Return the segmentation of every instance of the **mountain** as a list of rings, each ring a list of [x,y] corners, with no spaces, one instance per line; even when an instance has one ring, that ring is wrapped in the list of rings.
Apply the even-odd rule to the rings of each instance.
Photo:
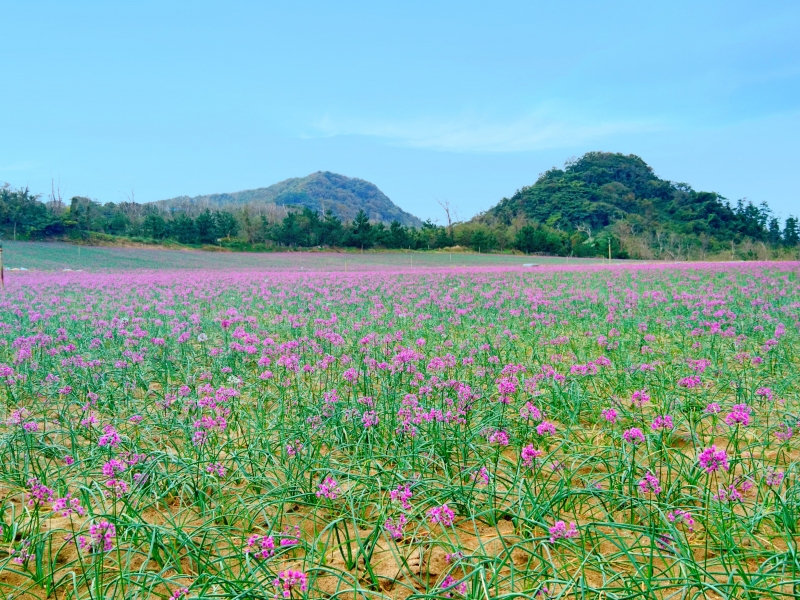
[[[301,178],[291,178],[268,187],[231,193],[214,194],[192,197],[184,196],[152,203],[167,210],[192,212],[209,208],[213,210],[235,207],[279,206],[300,208],[307,207],[320,213],[330,211],[344,221],[352,221],[360,210],[364,210],[370,220],[388,224],[395,220],[406,226],[418,227],[422,225],[421,220],[399,208],[375,185],[367,181],[334,173],[320,171]]]
[[[542,174],[532,186],[524,187],[475,219],[477,223],[510,225],[514,220],[542,224],[558,230],[594,232],[622,223],[635,231],[664,232],[688,235],[707,235],[719,239],[733,239],[741,235],[759,239],[765,236],[769,209],[763,204],[759,207],[740,201],[737,207],[731,207],[724,198],[713,192],[696,192],[688,184],[671,182],[658,178],[651,167],[639,156],[602,152],[591,152],[567,164],[564,169],[553,168]]]

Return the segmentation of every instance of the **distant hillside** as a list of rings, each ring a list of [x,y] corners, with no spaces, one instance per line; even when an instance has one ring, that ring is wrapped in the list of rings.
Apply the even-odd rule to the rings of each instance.
[[[663,245],[663,240],[670,236],[678,236],[677,240],[683,245],[696,241],[703,243],[744,240],[767,241],[772,228],[773,242],[778,242],[780,231],[775,232],[777,221],[771,223],[769,208],[764,204],[757,206],[740,200],[734,207],[715,192],[696,192],[688,184],[670,182],[657,177],[650,166],[637,156],[604,152],[590,152],[560,169],[554,168],[542,174],[534,185],[523,188],[473,220],[477,224],[506,226],[529,223],[565,232],[581,232],[591,240],[603,231],[613,232],[619,238],[649,238],[647,244]]]
[[[265,188],[228,193],[205,195],[192,198],[186,196],[155,202],[159,207],[173,211],[192,212],[207,209],[222,209],[234,206],[262,206],[269,205],[301,208],[306,207],[320,213],[330,211],[344,221],[352,221],[360,210],[364,210],[370,220],[388,224],[395,220],[405,226],[418,227],[422,225],[421,220],[399,208],[373,184],[367,181],[328,172],[316,172],[305,177],[288,179]]]

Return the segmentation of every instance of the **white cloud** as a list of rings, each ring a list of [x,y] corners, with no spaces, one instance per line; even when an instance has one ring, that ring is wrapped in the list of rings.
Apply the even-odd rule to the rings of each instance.
[[[472,152],[495,153],[529,151],[576,146],[615,135],[649,133],[663,129],[656,121],[634,120],[605,120],[573,119],[542,110],[507,120],[481,118],[471,115],[437,118],[430,117],[392,120],[348,118],[340,119],[327,115],[314,124],[313,129],[306,137],[329,137],[350,135],[380,138],[397,145],[451,152]]]

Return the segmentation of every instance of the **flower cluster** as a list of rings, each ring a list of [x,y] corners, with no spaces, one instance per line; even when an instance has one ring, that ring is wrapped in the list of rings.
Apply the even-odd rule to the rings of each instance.
[[[721,469],[727,471],[730,465],[726,451],[723,449],[718,449],[714,444],[710,447],[705,449],[699,454],[698,459],[699,466],[708,473],[712,473]]]
[[[560,539],[576,538],[579,534],[575,522],[570,522],[569,526],[562,520],[557,520],[554,525],[549,528],[550,537],[549,539],[550,543],[554,543]]]
[[[338,482],[332,477],[328,475],[319,485],[316,494],[317,498],[325,498],[333,500],[337,498],[341,492]]]
[[[78,544],[81,550],[93,553],[107,552],[113,550],[116,534],[116,530],[115,526],[106,520],[103,520],[98,523],[90,524],[88,537],[82,535],[78,537]]]
[[[439,524],[443,526],[453,526],[455,514],[446,503],[442,505],[430,508],[426,513],[429,521],[432,524]]]
[[[288,599],[292,597],[292,593],[295,589],[305,593],[308,589],[308,577],[303,571],[291,570],[280,571],[272,583],[275,589],[275,598],[281,598]]]

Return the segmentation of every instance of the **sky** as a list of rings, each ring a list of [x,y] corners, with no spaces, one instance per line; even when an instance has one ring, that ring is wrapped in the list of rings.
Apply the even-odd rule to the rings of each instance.
[[[264,2],[12,2],[0,0],[3,30],[0,40],[0,181],[47,197],[55,187],[65,201],[78,194],[103,202],[145,201],[256,188],[317,171],[331,171],[373,182],[400,207],[424,219],[445,223],[442,203],[450,204],[458,220],[466,220],[535,181],[543,171],[593,150],[638,154],[663,178],[719,193],[731,200],[766,201],[777,216],[800,215],[800,194],[796,185],[800,155],[800,2],[654,2],[540,1]]]

